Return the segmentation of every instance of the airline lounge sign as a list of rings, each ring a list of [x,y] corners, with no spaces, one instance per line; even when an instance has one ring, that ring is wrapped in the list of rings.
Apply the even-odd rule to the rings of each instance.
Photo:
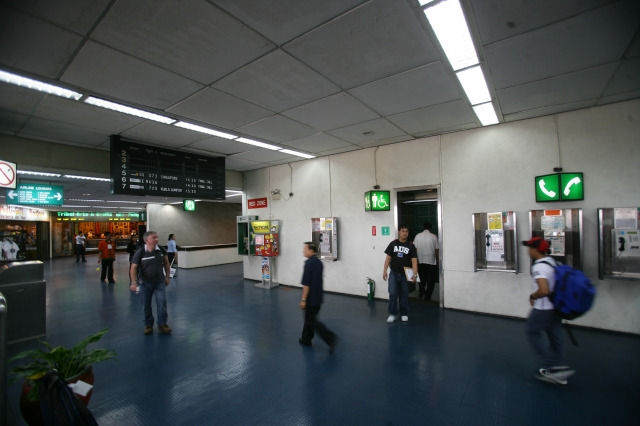
[[[42,206],[60,206],[64,204],[64,191],[62,185],[42,185],[38,183],[30,183],[28,184],[18,184],[15,189],[7,189],[7,204],[19,204],[31,206],[35,205]]]
[[[6,190],[6,204],[31,205],[64,205],[64,195],[63,186],[59,185],[25,184],[18,184],[15,189],[10,189]]]
[[[583,173],[558,173],[541,176],[537,176],[535,179],[536,202],[567,201],[584,200],[584,182]]]

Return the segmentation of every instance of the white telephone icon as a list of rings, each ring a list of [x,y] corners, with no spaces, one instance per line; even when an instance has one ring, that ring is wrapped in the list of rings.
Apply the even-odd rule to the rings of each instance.
[[[552,190],[547,190],[545,187],[545,182],[542,178],[539,182],[539,186],[541,191],[546,195],[551,198],[555,197],[557,193]]]
[[[568,182],[564,189],[564,194],[565,196],[569,196],[571,189],[570,189],[572,185],[577,184],[579,184],[581,181],[579,177],[574,177]]]

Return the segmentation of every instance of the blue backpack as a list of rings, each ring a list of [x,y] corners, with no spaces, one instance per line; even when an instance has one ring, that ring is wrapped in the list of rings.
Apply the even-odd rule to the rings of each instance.
[[[567,265],[559,264],[554,267],[556,281],[554,290],[549,296],[554,306],[555,310],[563,319],[570,320],[577,318],[585,313],[591,308],[596,292],[594,285],[591,282],[582,272]],[[543,261],[543,263],[553,266],[550,262]]]

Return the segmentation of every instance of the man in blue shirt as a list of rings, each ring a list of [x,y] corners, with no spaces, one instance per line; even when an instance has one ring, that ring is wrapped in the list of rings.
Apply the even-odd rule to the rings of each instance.
[[[317,245],[312,242],[304,243],[303,253],[307,260],[304,266],[304,270],[301,282],[303,286],[302,295],[300,302],[300,308],[305,311],[305,319],[302,334],[298,341],[303,345],[311,347],[311,342],[314,337],[316,331],[325,342],[329,345],[331,354],[334,350],[337,342],[337,336],[321,322],[316,319],[323,302],[323,264],[317,256]]]

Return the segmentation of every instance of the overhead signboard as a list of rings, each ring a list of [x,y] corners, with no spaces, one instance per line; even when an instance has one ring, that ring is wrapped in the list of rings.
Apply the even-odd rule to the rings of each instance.
[[[182,198],[189,197],[201,199],[225,200],[225,161],[223,157],[208,157],[193,154],[125,141],[114,135],[111,139],[110,149],[111,185],[112,194],[147,195]]]
[[[64,205],[64,195],[63,186],[59,185],[27,184],[18,184],[15,189],[10,189],[6,190],[6,204],[32,205]]]
[[[365,193],[365,211],[390,211],[390,191],[369,191]]]
[[[584,200],[584,182],[583,173],[558,173],[535,177],[535,186],[536,202],[567,201]]]
[[[73,220],[102,221],[146,221],[146,212],[142,211],[138,212],[104,212],[106,211],[94,212],[68,211],[58,211],[55,215],[57,220]]]
[[[0,160],[0,188],[16,189],[16,183],[17,167],[16,163]]]

